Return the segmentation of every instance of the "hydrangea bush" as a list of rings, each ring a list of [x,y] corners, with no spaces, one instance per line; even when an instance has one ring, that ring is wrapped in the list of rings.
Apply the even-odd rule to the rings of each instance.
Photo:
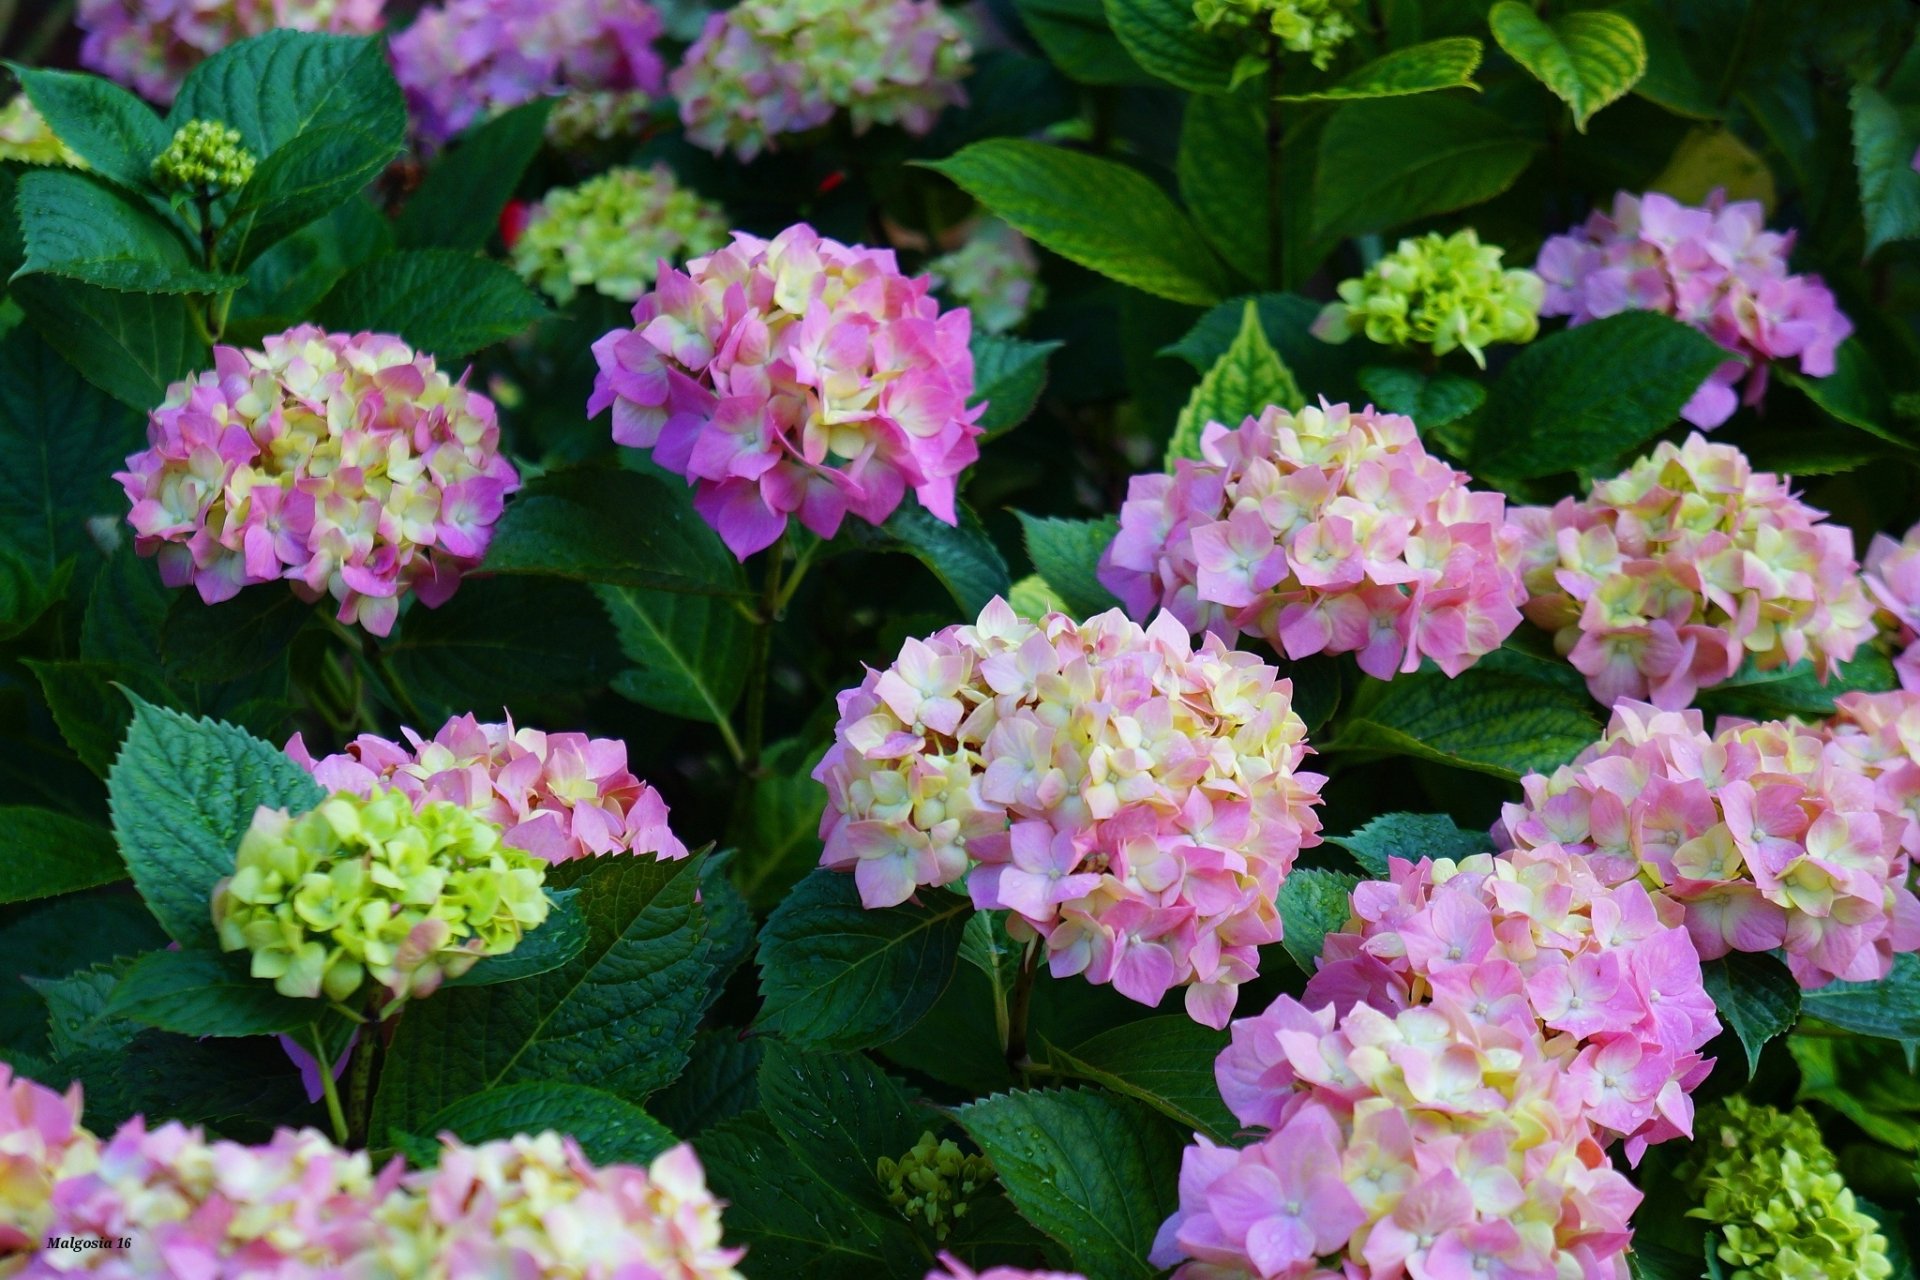
[[[1425,0],[87,0],[0,8],[0,1276],[924,1280],[1913,1280],[1920,988],[1920,12],[1903,0]]]

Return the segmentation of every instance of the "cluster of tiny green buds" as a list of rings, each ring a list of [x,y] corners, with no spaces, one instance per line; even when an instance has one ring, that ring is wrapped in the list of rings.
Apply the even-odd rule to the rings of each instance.
[[[544,920],[550,907],[542,888],[547,865],[533,855],[503,845],[501,828],[457,804],[435,800],[416,808],[400,790],[377,790],[367,798],[338,792],[301,817],[262,806],[239,844],[234,873],[215,886],[211,911],[223,950],[252,952],[251,974],[272,980],[281,994],[354,1006],[368,978],[385,988],[389,1011],[407,998],[429,995],[444,979],[461,976],[482,957],[504,954]]]
[[[1545,286],[1540,277],[1525,269],[1502,269],[1500,247],[1483,245],[1471,227],[1447,236],[1436,233],[1402,240],[1394,252],[1381,258],[1366,274],[1338,285],[1339,301],[1326,306],[1311,330],[1322,340],[1339,343],[1359,332],[1382,345],[1428,348],[1437,357],[1461,347],[1484,368],[1484,347],[1498,343],[1524,343],[1536,336]]]
[[[1354,18],[1357,0],[1194,0],[1194,14],[1203,30],[1217,34],[1236,34],[1245,31],[1260,37],[1271,36],[1282,50],[1308,55],[1316,68],[1325,69],[1343,44],[1356,33]]]
[[[965,1216],[970,1198],[990,1183],[995,1173],[985,1156],[964,1154],[953,1140],[938,1140],[930,1130],[899,1161],[883,1157],[878,1162],[878,1176],[888,1192],[889,1201],[910,1220],[923,1220],[934,1232],[937,1240],[945,1241],[954,1222]]]
[[[1734,1096],[1703,1112],[1697,1120],[1695,1153],[1679,1171],[1700,1204],[1687,1212],[1719,1227],[1718,1257],[1733,1267],[1728,1280],[1807,1280],[1842,1276],[1855,1280],[1883,1280],[1892,1273],[1887,1241],[1871,1216],[1859,1209],[1813,1119],[1802,1109],[1785,1112]]]
[[[152,162],[152,176],[163,188],[199,195],[217,195],[244,186],[254,172],[257,158],[245,147],[239,130],[215,120],[193,119],[182,125],[165,148]]]

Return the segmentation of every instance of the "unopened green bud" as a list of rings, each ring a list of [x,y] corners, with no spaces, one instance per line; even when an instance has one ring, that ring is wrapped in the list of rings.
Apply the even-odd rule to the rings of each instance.
[[[254,172],[257,159],[244,145],[239,131],[218,121],[194,119],[181,126],[163,151],[152,163],[153,178],[164,188],[198,194],[218,194],[244,186]]]
[[[1282,50],[1309,55],[1314,66],[1323,69],[1330,65],[1339,47],[1355,34],[1354,12],[1359,0],[1194,0],[1194,14],[1203,30],[1223,36],[1246,32],[1261,38],[1271,37]]]
[[[1339,343],[1358,333],[1382,345],[1427,348],[1438,357],[1460,347],[1484,368],[1484,347],[1498,343],[1525,343],[1537,335],[1539,310],[1545,295],[1544,281],[1530,270],[1502,268],[1502,249],[1482,244],[1471,227],[1446,237],[1436,233],[1402,240],[1394,252],[1381,258],[1366,274],[1338,285],[1340,300],[1324,308],[1311,331],[1322,340]]]
[[[946,1240],[954,1222],[965,1216],[972,1196],[989,1185],[995,1174],[985,1156],[964,1154],[953,1140],[937,1140],[931,1131],[924,1133],[914,1147],[898,1160],[882,1157],[877,1166],[879,1178],[887,1190],[889,1200],[907,1219],[924,1221],[934,1232],[937,1240]]]

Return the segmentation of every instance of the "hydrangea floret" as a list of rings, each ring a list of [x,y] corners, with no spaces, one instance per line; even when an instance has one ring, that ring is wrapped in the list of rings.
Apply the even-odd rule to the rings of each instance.
[[[966,102],[960,83],[970,71],[971,45],[956,19],[936,0],[745,0],[711,16],[669,81],[690,141],[717,154],[730,150],[745,162],[774,147],[780,137],[819,128],[844,111],[857,135],[876,125],[897,125],[916,136],[928,133],[944,108]]]
[[[286,744],[289,757],[311,772],[324,790],[369,797],[383,787],[398,790],[420,807],[439,800],[459,805],[503,829],[503,844],[552,864],[595,855],[637,853],[675,861],[689,852],[669,827],[669,809],[657,790],[630,772],[625,742],[577,733],[547,733],[506,723],[482,723],[470,714],[450,718],[430,740],[403,726],[403,743],[366,733],[354,739],[339,753],[315,759],[299,733]]]
[[[215,196],[244,186],[255,170],[256,158],[245,146],[240,131],[217,120],[193,119],[180,126],[162,152],[152,161],[151,170],[155,182],[162,188],[196,196]]]
[[[1580,1084],[1546,1053],[1538,1030],[1515,1019],[1483,1016],[1475,1006],[1438,992],[1432,1003],[1388,1013],[1360,1003],[1340,1017],[1330,1005],[1314,1011],[1283,995],[1263,1015],[1239,1021],[1215,1068],[1223,1097],[1241,1123],[1267,1132],[1246,1147],[1221,1146],[1199,1136],[1182,1158],[1178,1211],[1161,1227],[1150,1258],[1155,1265],[1176,1266],[1174,1280],[1253,1277],[1259,1280],[1362,1280],[1366,1277],[1577,1277],[1581,1280],[1628,1280],[1629,1219],[1642,1195],[1605,1157],[1586,1122]]]
[[[996,1266],[977,1272],[949,1253],[943,1251],[938,1256],[939,1266],[927,1273],[925,1280],[1087,1280],[1081,1274],[1027,1269],[1010,1266]]]
[[[278,28],[360,36],[378,31],[384,23],[384,0],[80,0],[74,20],[84,34],[79,53],[79,64],[131,88],[154,102],[171,103],[188,71],[208,57],[234,43]]]
[[[252,976],[270,979],[283,996],[325,999],[350,1008],[371,981],[384,989],[383,1002],[389,1012],[407,998],[430,996],[444,979],[460,977],[482,957],[505,954],[545,920],[550,905],[543,891],[546,862],[502,843],[500,827],[449,801],[429,801],[418,808],[399,790],[380,789],[367,798],[337,793],[303,816],[261,807],[240,842],[234,872],[214,887],[213,918],[223,951],[250,951]]]
[[[631,303],[654,284],[661,261],[676,261],[719,248],[730,238],[723,213],[715,204],[680,186],[669,167],[657,164],[647,169],[614,167],[573,187],[551,189],[529,212],[526,223],[511,246],[511,263],[520,275],[564,306],[583,288]]]
[[[1884,532],[1874,535],[1864,562],[1863,579],[1898,650],[1893,663],[1903,689],[1920,692],[1920,525],[1913,526],[1898,542]]]
[[[1046,292],[1038,280],[1040,262],[1030,240],[1001,219],[986,218],[974,226],[960,247],[931,261],[925,266],[935,288],[970,312],[975,324],[984,332],[998,334],[1014,330],[1045,302]]]
[[[1628,1157],[1636,1163],[1647,1145],[1692,1133],[1692,1092],[1714,1065],[1699,1052],[1720,1030],[1713,1003],[1704,991],[1698,954],[1680,923],[1684,914],[1670,899],[1652,897],[1638,880],[1607,887],[1582,858],[1551,845],[1496,857],[1391,862],[1390,880],[1362,882],[1353,893],[1353,915],[1343,931],[1327,935],[1319,967],[1301,998],[1310,1008],[1332,1003],[1340,1013],[1360,1002],[1392,1014],[1441,994],[1522,1035],[1538,1030],[1548,1056],[1578,1084],[1587,1120],[1602,1137],[1624,1137]]]
[[[471,125],[537,98],[581,93],[660,94],[664,84],[664,63],[653,45],[663,30],[659,13],[647,0],[450,0],[426,10],[391,42],[394,72],[406,93],[416,133],[427,147],[439,147]]]
[[[22,1206],[0,1197],[0,1255],[34,1249],[26,1275],[58,1275],[74,1269],[128,1276],[572,1276],[587,1280],[742,1280],[734,1265],[745,1251],[722,1244],[720,1212],[694,1150],[683,1142],[645,1165],[592,1165],[574,1140],[551,1132],[470,1146],[444,1135],[437,1168],[408,1171],[398,1157],[376,1170],[365,1152],[344,1151],[313,1130],[280,1129],[264,1144],[209,1140],[202,1130],[171,1122],[155,1128],[136,1115],[103,1143],[81,1125],[80,1087],[58,1094],[0,1065],[0,1196],[26,1195]],[[38,1252],[48,1235],[130,1240],[125,1251]]]
[[[14,161],[29,165],[86,168],[84,161],[60,140],[24,92],[19,92],[0,107],[0,161]]]
[[[1787,263],[1795,235],[1766,231],[1763,207],[1756,201],[1729,202],[1717,191],[1702,208],[1688,207],[1657,191],[1640,196],[1617,193],[1610,213],[1595,210],[1583,225],[1545,241],[1535,268],[1547,285],[1542,315],[1567,316],[1574,325],[1632,310],[1649,310],[1669,315],[1705,333],[1732,354],[1696,391],[1681,414],[1698,428],[1711,429],[1728,420],[1741,402],[1756,406],[1765,395],[1771,362],[1797,359],[1801,374],[1822,378],[1834,373],[1836,349],[1853,331],[1819,276],[1790,273]]]
[[[1505,848],[1560,849],[1584,859],[1604,885],[1639,882],[1685,909],[1685,927],[1702,959],[1779,949],[1800,986],[1813,989],[1835,979],[1871,981],[1888,975],[1895,953],[1920,950],[1920,905],[1909,885],[1912,854],[1920,845],[1920,767],[1912,750],[1920,713],[1901,701],[1912,695],[1849,695],[1847,719],[1827,729],[1786,722],[1732,723],[1709,736],[1699,712],[1666,712],[1632,701],[1617,706],[1605,736],[1564,768],[1523,778],[1524,800],[1506,806],[1494,839]]]
[[[956,523],[956,478],[978,457],[979,418],[986,405],[967,405],[974,391],[970,317],[964,309],[941,312],[925,278],[906,278],[891,251],[843,245],[802,224],[768,241],[737,231],[728,247],[661,274],[658,285],[634,305],[634,327],[610,332],[593,345],[599,371],[588,412],[612,409],[614,440],[653,451],[654,460],[695,487],[694,506],[741,560],[778,540],[792,517],[822,538],[832,538],[848,513],[877,526],[895,510],[910,487],[923,507],[948,524]]]
[[[1135,476],[1121,511],[1118,535],[1100,559],[1099,578],[1138,619],[1164,607],[1192,631],[1258,636],[1295,660],[1319,653],[1355,653],[1361,669],[1380,679],[1415,670],[1429,657],[1452,676],[1497,647],[1518,626],[1524,593],[1507,535],[1504,496],[1468,488],[1469,477],[1426,451],[1410,418],[1324,403],[1292,413],[1274,406],[1232,430],[1213,422],[1201,434],[1201,458],[1176,460],[1172,473]]]
[[[1326,69],[1340,49],[1356,32],[1358,0],[1193,0],[1193,12],[1201,29],[1213,34],[1236,35],[1247,33],[1263,39],[1271,38],[1283,50],[1309,56],[1315,68]]]
[[[1800,1107],[1787,1112],[1734,1095],[1702,1113],[1700,1143],[1678,1171],[1699,1203],[1687,1213],[1717,1227],[1716,1255],[1730,1266],[1729,1280],[1806,1280],[1813,1277],[1883,1280],[1892,1274],[1888,1243],[1874,1218],[1860,1208],[1811,1116]]]
[[[1198,1022],[1224,1027],[1241,983],[1256,975],[1259,947],[1282,936],[1275,896],[1301,848],[1318,842],[1319,775],[1303,772],[1306,727],[1291,706],[1291,686],[1273,667],[1210,636],[1197,648],[1170,615],[1143,629],[1115,609],[1080,625],[1061,613],[1028,623],[998,598],[972,623],[906,642],[893,664],[840,695],[835,741],[813,775],[829,789],[821,826],[824,866],[853,871],[866,907],[902,903],[919,888],[965,882],[976,908],[1009,910],[1008,930],[1019,942],[1039,938],[1054,976],[1082,974],[1149,1006],[1183,986],[1188,1011]]]
[[[1475,230],[1467,228],[1448,236],[1437,233],[1402,240],[1393,252],[1380,258],[1365,274],[1338,285],[1339,301],[1329,304],[1316,319],[1311,331],[1324,341],[1340,343],[1357,334],[1383,346],[1423,348],[1438,357],[1463,348],[1484,369],[1486,346],[1502,343],[1527,343],[1536,336],[1545,287],[1542,279],[1529,270],[1502,268],[1503,249],[1481,243]]]
[[[1674,710],[1690,705],[1697,691],[1729,679],[1747,659],[1763,671],[1810,659],[1823,679],[1874,636],[1873,610],[1860,579],[1849,532],[1797,498],[1785,477],[1755,470],[1735,446],[1710,443],[1696,432],[1681,445],[1663,442],[1617,477],[1596,482],[1585,499],[1565,498],[1557,506],[1515,509],[1531,621],[1554,635],[1555,647],[1585,676],[1592,695],[1606,706],[1631,698]]]
[[[519,487],[518,473],[500,452],[495,407],[394,336],[365,333],[344,335],[301,326],[265,340],[260,351],[215,346],[213,369],[172,385],[148,420],[149,449],[131,456],[118,479],[128,495],[137,550],[157,557],[162,578],[170,587],[192,583],[208,604],[226,600],[248,585],[285,579],[304,600],[329,594],[339,603],[338,618],[384,636],[391,630],[407,590],[431,608],[451,597],[463,572],[480,564],[507,495]]]
[[[910,1220],[921,1221],[934,1231],[937,1240],[945,1241],[956,1222],[965,1217],[972,1197],[993,1181],[995,1171],[984,1156],[965,1154],[952,1139],[939,1139],[929,1130],[901,1158],[881,1157],[876,1172],[890,1203]]]

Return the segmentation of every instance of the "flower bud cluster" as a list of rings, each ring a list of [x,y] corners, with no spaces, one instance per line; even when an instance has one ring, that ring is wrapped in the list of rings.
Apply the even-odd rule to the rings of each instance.
[[[1293,414],[1274,406],[1232,430],[1209,423],[1201,437],[1201,459],[1177,459],[1172,473],[1135,476],[1122,509],[1118,535],[1101,558],[1099,577],[1137,619],[1166,608],[1192,631],[1261,637],[1294,661],[1314,654],[1355,652],[1361,669],[1380,679],[1414,671],[1428,657],[1453,676],[1499,645],[1518,626],[1525,597],[1506,530],[1504,496],[1467,488],[1469,477],[1426,451],[1410,418],[1322,402]]]
[[[955,303],[968,309],[976,325],[984,332],[998,334],[1014,330],[1045,302],[1045,289],[1038,281],[1040,262],[1030,240],[1005,222],[989,217],[976,224],[960,247],[925,264],[934,287]]]
[[[610,297],[631,303],[655,283],[660,262],[710,252],[726,242],[729,230],[719,207],[679,185],[668,166],[656,165],[649,169],[614,167],[574,187],[550,190],[531,210],[525,226],[511,246],[511,263],[520,275],[563,305],[584,287]]]
[[[238,130],[215,120],[193,119],[180,126],[164,150],[152,161],[151,170],[155,182],[162,188],[198,196],[216,195],[241,188],[253,176],[257,158],[245,146]]]
[[[1527,343],[1536,335],[1545,285],[1533,271],[1501,268],[1502,249],[1482,244],[1471,227],[1446,237],[1437,232],[1404,240],[1363,275],[1338,285],[1339,301],[1327,305],[1311,328],[1316,337],[1338,344],[1359,333],[1384,346],[1424,348],[1437,357],[1462,348],[1484,369],[1484,347],[1500,343]]]
[[[1308,55],[1316,68],[1328,68],[1340,47],[1356,33],[1358,0],[1193,0],[1194,15],[1203,30],[1219,34],[1247,33],[1260,40],[1271,38],[1285,51]]]
[[[890,1203],[910,1220],[922,1221],[935,1232],[936,1239],[944,1241],[957,1221],[965,1217],[972,1197],[995,1179],[992,1166],[984,1156],[964,1154],[953,1140],[939,1140],[928,1130],[902,1158],[881,1157],[876,1171]]]
[[[1179,624],[1166,615],[1144,630],[1114,609],[1081,625],[1058,613],[1032,624],[995,599],[976,622],[906,642],[894,664],[840,695],[835,741],[813,775],[828,787],[822,865],[854,871],[864,905],[875,908],[901,903],[919,888],[965,881],[976,908],[1009,910],[1008,927],[1017,939],[1041,938],[1054,976],[1081,974],[1152,1006],[1172,987],[1185,987],[1189,1014],[1210,1026],[1225,1026],[1242,983],[1256,974],[1259,947],[1282,936],[1275,896],[1302,846],[1317,843],[1320,776],[1299,771],[1306,753],[1305,726],[1291,706],[1291,684],[1252,654],[1233,652],[1211,635],[1196,650]]]

